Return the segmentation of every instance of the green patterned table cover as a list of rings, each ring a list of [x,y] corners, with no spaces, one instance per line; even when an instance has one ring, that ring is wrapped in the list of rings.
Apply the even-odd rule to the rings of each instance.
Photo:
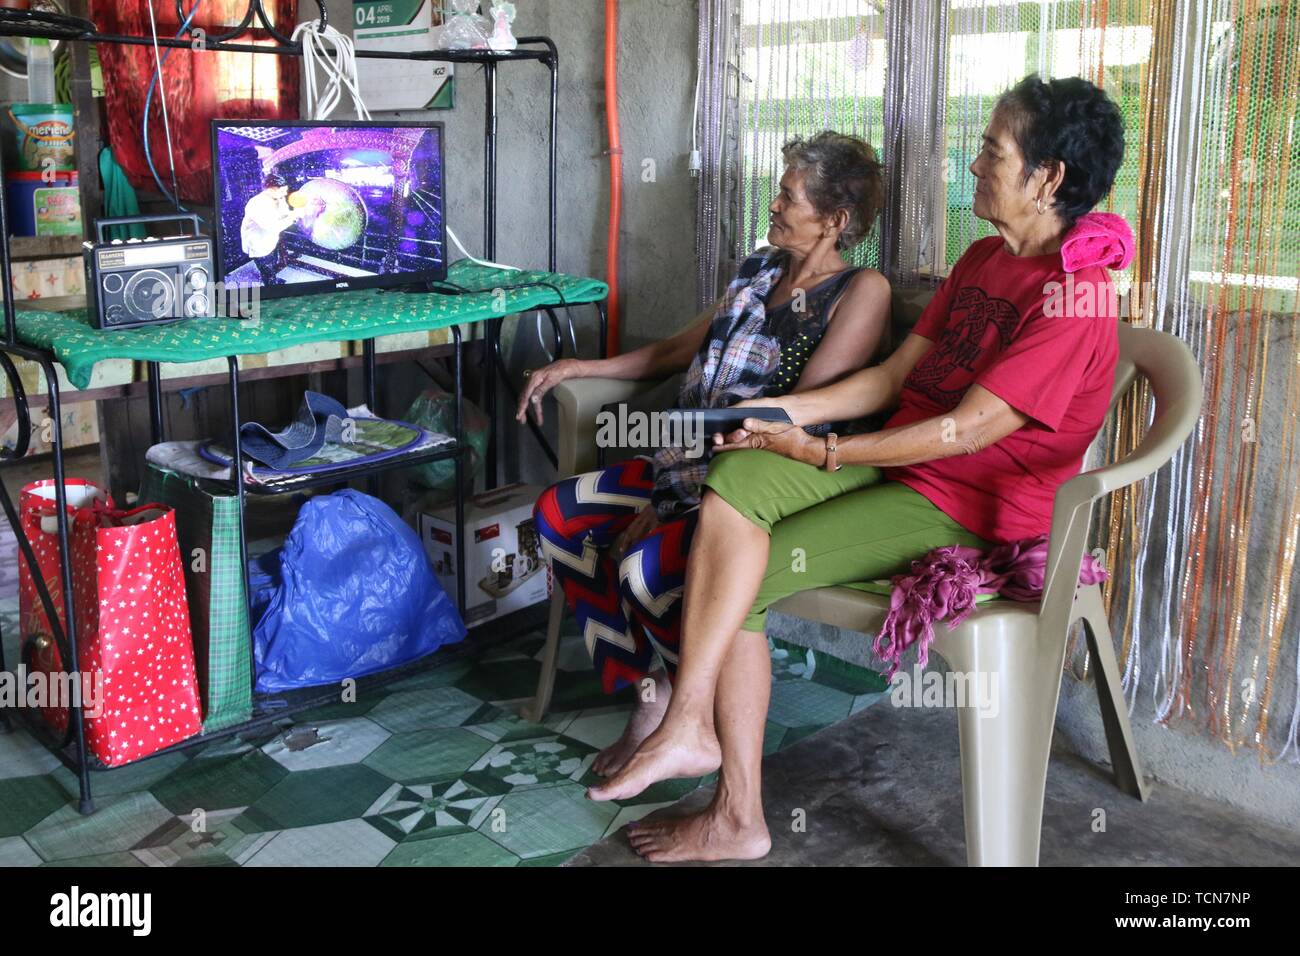
[[[95,363],[110,359],[183,363],[237,355],[264,353],[303,343],[360,340],[394,333],[433,330],[459,324],[471,323],[546,306],[591,303],[605,299],[608,285],[596,279],[557,273],[504,270],[476,265],[465,260],[450,265],[447,282],[479,292],[457,295],[403,293],[390,290],[365,290],[262,301],[257,320],[217,318],[192,319],[164,326],[105,331],[91,327],[85,308],[62,312],[18,311],[18,337],[23,343],[52,351],[75,388],[87,388]],[[505,290],[507,286],[534,281],[547,282],[559,289],[564,299],[546,285]]]

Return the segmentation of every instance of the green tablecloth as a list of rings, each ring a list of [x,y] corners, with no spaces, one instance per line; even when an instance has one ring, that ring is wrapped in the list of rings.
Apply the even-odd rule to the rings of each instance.
[[[464,260],[450,266],[447,281],[461,287],[483,291],[463,295],[417,294],[378,290],[365,290],[262,301],[257,320],[216,318],[187,320],[159,327],[104,331],[91,327],[84,309],[61,312],[18,311],[18,337],[24,343],[52,351],[75,388],[87,388],[95,363],[111,359],[184,363],[237,355],[263,353],[311,342],[360,340],[394,333],[433,330],[457,324],[470,323],[545,306],[598,302],[607,296],[607,284],[595,279],[556,273],[502,270],[475,265]],[[552,288],[541,286],[504,290],[505,286],[533,281],[547,282],[561,290],[563,302]]]

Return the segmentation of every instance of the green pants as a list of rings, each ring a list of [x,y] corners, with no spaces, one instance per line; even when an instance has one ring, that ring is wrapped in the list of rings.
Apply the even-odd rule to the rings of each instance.
[[[879,468],[847,465],[833,473],[764,450],[745,450],[722,453],[712,460],[705,485],[771,536],[769,563],[757,596],[743,627],[762,632],[769,606],[790,594],[813,588],[869,581],[908,571],[911,562],[937,547],[959,544],[988,550],[992,544],[967,530],[918,493],[902,483],[884,480]]]

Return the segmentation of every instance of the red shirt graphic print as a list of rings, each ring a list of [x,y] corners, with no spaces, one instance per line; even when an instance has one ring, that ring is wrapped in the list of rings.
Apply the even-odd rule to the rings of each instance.
[[[1095,266],[1066,277],[1059,253],[1019,258],[1007,252],[1000,236],[975,242],[958,262],[911,331],[935,343],[905,379],[898,409],[884,427],[898,427],[951,412],[974,384],[984,387],[1030,418],[1026,425],[980,452],[884,470],[887,478],[908,484],[966,528],[993,542],[1020,540],[1048,532],[1056,489],[1081,469],[1084,454],[1105,419],[1118,355],[1117,322],[1108,272]],[[1060,289],[1071,290],[1063,304]]]

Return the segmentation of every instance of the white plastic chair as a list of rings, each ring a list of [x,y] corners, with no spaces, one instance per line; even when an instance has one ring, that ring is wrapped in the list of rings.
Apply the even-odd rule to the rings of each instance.
[[[1043,599],[1038,604],[998,600],[984,603],[954,631],[940,625],[931,649],[959,673],[996,675],[999,696],[995,716],[982,716],[978,706],[958,707],[967,859],[971,865],[1038,865],[1046,771],[1071,624],[1082,619],[1095,670],[1096,686],[1117,786],[1144,801],[1149,790],[1142,776],[1120,683],[1120,674],[1099,585],[1077,585],[1094,503],[1111,492],[1146,478],[1166,463],[1195,427],[1202,401],[1201,373],[1188,347],[1171,334],[1119,324],[1119,358],[1110,411],[1141,376],[1149,382],[1155,405],[1154,419],[1136,450],[1117,462],[1077,476],[1061,486],[1055,500]],[[654,384],[586,378],[563,383],[554,390],[559,406],[559,458],[564,475],[595,469],[595,415],[605,405],[629,400]],[[888,611],[888,598],[846,587],[826,587],[797,593],[773,605],[780,612],[872,636],[878,633]],[[550,705],[564,601],[558,587],[553,598],[537,696],[521,712],[529,720],[540,721]]]

